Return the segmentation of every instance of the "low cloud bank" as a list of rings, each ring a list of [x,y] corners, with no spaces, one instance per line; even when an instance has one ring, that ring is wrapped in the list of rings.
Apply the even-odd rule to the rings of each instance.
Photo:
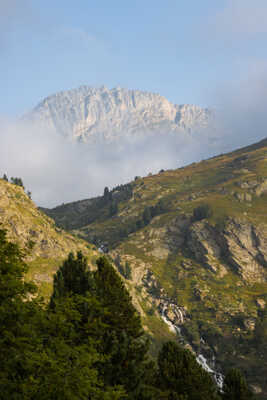
[[[5,123],[1,128],[1,134],[2,144],[0,149],[1,167],[0,174],[6,173],[8,177],[15,176],[21,177],[27,189],[32,190],[32,197],[38,205],[50,207],[57,205],[63,202],[67,202],[95,196],[101,194],[105,186],[113,187],[119,184],[128,182],[138,175],[143,176],[151,172],[155,173],[162,169],[174,168],[202,158],[207,154],[214,153],[213,146],[206,141],[206,146],[210,147],[210,151],[201,151],[201,147],[196,139],[189,135],[160,134],[156,135],[152,133],[147,136],[108,143],[88,144],[68,141],[54,132],[35,129],[28,125]]]

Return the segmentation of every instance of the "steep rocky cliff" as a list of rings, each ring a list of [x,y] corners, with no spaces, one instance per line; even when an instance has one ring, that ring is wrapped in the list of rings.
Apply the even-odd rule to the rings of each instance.
[[[171,103],[164,97],[153,93],[116,88],[110,90],[105,87],[97,88],[83,86],[77,89],[58,93],[45,99],[30,113],[24,119],[42,126],[46,129],[52,129],[67,137],[84,141],[113,140],[128,136],[141,135],[149,132],[160,133],[172,132],[176,133],[187,132],[194,128],[206,126],[210,114],[209,110],[193,105],[176,105]]]
[[[266,397],[267,347],[258,343],[264,343],[266,314],[267,288],[267,139],[258,144],[175,170],[162,171],[156,175],[139,178],[127,185],[123,185],[109,192],[108,196],[70,204],[47,211],[56,221],[59,226],[73,228],[75,233],[86,239],[94,242],[113,257],[119,270],[124,274],[126,264],[131,267],[131,276],[126,281],[141,314],[147,331],[158,341],[171,335],[188,346],[201,357],[205,356],[213,366],[222,372],[234,365],[244,370],[255,391],[262,398]]]

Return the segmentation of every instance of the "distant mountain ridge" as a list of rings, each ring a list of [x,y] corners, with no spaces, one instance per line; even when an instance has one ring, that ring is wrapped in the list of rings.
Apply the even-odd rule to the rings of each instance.
[[[23,118],[47,129],[52,129],[66,137],[84,142],[102,140],[113,141],[122,137],[140,135],[151,132],[156,133],[164,133],[171,132],[176,133],[189,132],[193,129],[206,126],[211,114],[209,110],[195,105],[177,105],[170,102],[164,97],[158,94],[135,90],[122,89],[118,87],[111,89],[105,87],[97,88],[82,86],[76,89],[60,92],[46,98]]]

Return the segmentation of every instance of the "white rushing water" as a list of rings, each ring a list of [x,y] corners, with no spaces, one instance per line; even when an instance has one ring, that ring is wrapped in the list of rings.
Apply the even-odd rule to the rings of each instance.
[[[208,362],[204,355],[200,354],[196,357],[197,362],[202,366],[202,368],[211,374],[212,374],[216,382],[217,386],[222,390],[224,378],[222,374],[213,370],[208,364]]]
[[[167,318],[166,313],[167,306],[163,306],[161,313],[161,316],[164,322],[168,325],[170,330],[174,333],[182,334],[181,333],[181,331],[179,327],[174,324]]]
[[[222,374],[216,371],[210,367],[207,360],[203,354],[198,354],[196,357],[197,362],[201,365],[204,370],[213,375],[214,378],[219,389],[222,389],[223,385],[224,378]],[[172,322],[171,322],[167,316],[166,312],[167,306],[163,306],[163,307],[161,311],[161,316],[163,320],[168,326],[171,331],[180,335],[181,335],[181,329]],[[181,311],[181,310],[178,309],[179,314],[182,322],[184,321],[183,315]],[[215,358],[213,355],[213,362],[215,362]],[[204,342],[203,338],[201,340]]]

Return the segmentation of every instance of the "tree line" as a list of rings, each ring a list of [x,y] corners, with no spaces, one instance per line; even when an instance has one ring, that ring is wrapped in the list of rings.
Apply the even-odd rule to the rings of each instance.
[[[23,183],[22,178],[18,177],[11,177],[10,179],[10,183],[18,186],[22,187],[25,192],[25,187]],[[4,173],[2,179],[6,181],[7,182],[9,182],[9,180],[6,173]],[[26,193],[29,198],[31,199],[32,192],[28,191]]]
[[[54,276],[53,291],[48,303],[38,296],[37,287],[24,278],[28,268],[24,260],[26,253],[15,244],[8,241],[4,230],[0,230],[0,399],[54,400],[117,400],[121,399],[156,400],[214,400],[218,399],[231,400],[244,400],[252,398],[248,386],[239,371],[233,370],[225,377],[224,393],[219,393],[217,387],[210,375],[197,363],[193,354],[172,342],[164,343],[155,362],[149,356],[149,340],[142,327],[140,316],[132,304],[130,296],[121,279],[107,258],[101,256],[97,261],[97,269],[92,272],[88,269],[87,260],[80,251],[75,255],[71,252]]]

